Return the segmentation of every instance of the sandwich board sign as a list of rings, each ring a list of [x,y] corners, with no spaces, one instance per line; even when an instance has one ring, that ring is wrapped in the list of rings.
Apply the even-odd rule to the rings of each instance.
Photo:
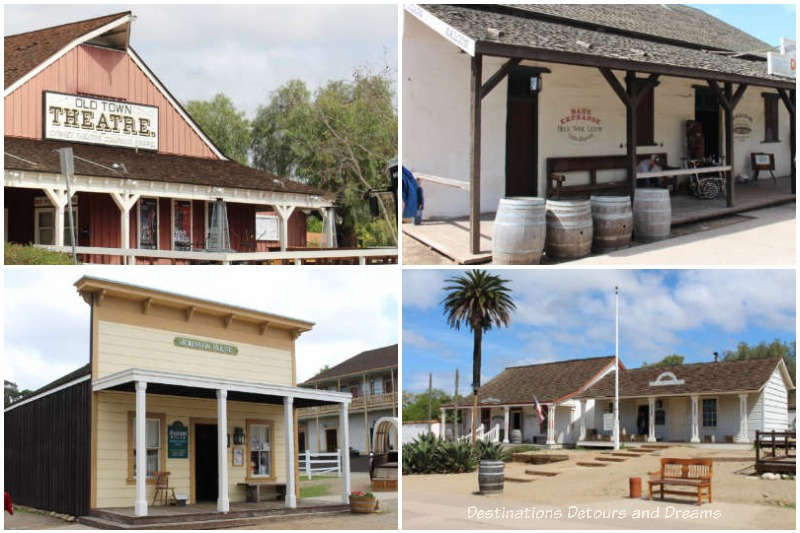
[[[768,52],[767,58],[768,74],[782,76],[792,78],[796,78],[796,41],[785,38],[781,38],[780,53]]]

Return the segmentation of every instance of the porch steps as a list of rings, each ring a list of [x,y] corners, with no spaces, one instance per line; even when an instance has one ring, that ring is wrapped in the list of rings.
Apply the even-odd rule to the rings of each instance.
[[[626,452],[613,452],[609,454],[617,457],[629,457],[627,458],[634,457],[639,457],[642,455],[641,454]]]
[[[665,444],[654,444],[650,443],[652,444],[643,444],[639,447],[644,449],[661,450],[666,449],[671,447],[671,445]]]
[[[584,461],[576,462],[576,464],[580,466],[591,467],[604,467],[608,466],[607,463],[595,462]]]
[[[615,457],[603,456],[594,457],[596,461],[613,462],[623,462],[627,460],[627,458]]]
[[[569,455],[561,454],[551,454],[531,451],[531,452],[512,453],[512,461],[514,462],[534,464],[546,464],[556,462],[560,462],[569,460]]]
[[[525,474],[537,476],[553,477],[558,475],[560,473],[558,472],[553,472],[534,470],[527,469],[526,471],[525,469]]]
[[[317,507],[301,508],[282,510],[253,510],[233,512],[224,515],[216,512],[209,512],[183,515],[175,514],[159,516],[135,517],[97,510],[91,511],[91,515],[78,517],[78,522],[100,529],[141,530],[162,529],[222,529],[254,525],[269,520],[291,519],[296,517],[321,516],[327,516],[349,512],[351,507],[346,504]]]
[[[535,481],[535,478],[515,476],[504,475],[504,479],[506,482],[523,483],[529,483]]]

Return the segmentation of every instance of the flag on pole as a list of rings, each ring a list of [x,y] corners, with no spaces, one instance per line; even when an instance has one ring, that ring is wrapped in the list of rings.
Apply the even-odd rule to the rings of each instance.
[[[539,402],[537,396],[534,396],[534,399],[535,407],[539,421],[539,423],[543,423],[545,419],[544,415],[543,414],[542,407]]]

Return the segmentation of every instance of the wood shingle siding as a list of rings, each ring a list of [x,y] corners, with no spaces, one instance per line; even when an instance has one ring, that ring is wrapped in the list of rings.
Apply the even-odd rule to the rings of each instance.
[[[5,412],[4,465],[5,470],[4,487],[15,503],[73,515],[85,515],[89,512],[90,484],[90,444],[91,436],[90,421],[91,387],[90,381],[86,380]]]

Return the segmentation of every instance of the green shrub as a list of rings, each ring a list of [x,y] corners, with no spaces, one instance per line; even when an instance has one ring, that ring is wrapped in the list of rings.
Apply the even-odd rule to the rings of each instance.
[[[507,454],[504,454],[503,447],[500,443],[494,443],[490,442],[478,441],[476,444],[477,453],[479,460],[499,461],[504,459]]]
[[[68,265],[72,264],[72,259],[70,255],[50,251],[30,245],[25,245],[5,243],[4,248],[4,265],[45,265],[49,264],[64,265]]]
[[[421,435],[410,443],[403,445],[403,455],[402,460],[403,474],[457,473],[473,471],[477,467],[478,456],[477,449],[472,447],[471,443],[465,441],[459,442],[445,441],[430,433]]]

